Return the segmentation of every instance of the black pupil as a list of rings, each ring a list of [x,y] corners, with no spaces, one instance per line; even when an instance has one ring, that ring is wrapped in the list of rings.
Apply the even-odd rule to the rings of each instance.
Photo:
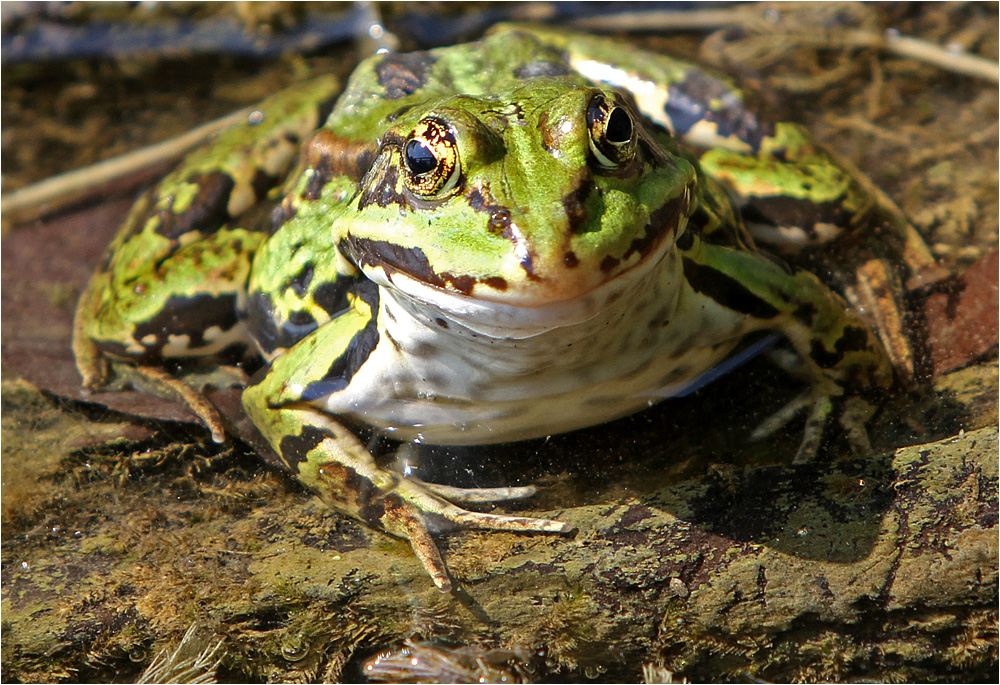
[[[426,145],[421,141],[415,139],[408,142],[405,150],[406,160],[411,172],[416,175],[424,174],[431,171],[436,167],[438,163],[436,158]]]
[[[616,143],[626,143],[630,141],[632,136],[632,120],[628,113],[620,107],[616,107],[612,111],[608,119],[606,130],[606,137],[609,142]]]

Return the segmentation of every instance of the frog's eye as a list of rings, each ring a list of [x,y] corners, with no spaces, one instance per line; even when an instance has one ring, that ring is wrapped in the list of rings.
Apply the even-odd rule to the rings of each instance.
[[[590,147],[594,158],[600,167],[609,169],[621,167],[629,162],[634,157],[636,148],[636,128],[630,111],[599,94],[593,98],[587,112],[587,121],[590,134]]]
[[[404,182],[409,190],[420,197],[427,198],[439,197],[454,189],[460,176],[460,168],[457,145],[452,128],[444,121],[438,118],[429,117],[420,121],[416,126],[403,147],[403,158],[405,166]]]

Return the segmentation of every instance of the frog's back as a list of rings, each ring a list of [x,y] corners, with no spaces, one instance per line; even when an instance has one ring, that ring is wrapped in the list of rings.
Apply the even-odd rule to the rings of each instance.
[[[360,63],[353,73],[326,126],[351,140],[371,141],[372,127],[380,122],[384,127],[411,108],[458,94],[473,97],[490,98],[516,90],[535,78],[560,77],[583,86],[590,82],[572,70],[558,49],[543,44],[531,34],[511,28],[494,32],[477,42],[408,53],[385,53],[372,56]]]

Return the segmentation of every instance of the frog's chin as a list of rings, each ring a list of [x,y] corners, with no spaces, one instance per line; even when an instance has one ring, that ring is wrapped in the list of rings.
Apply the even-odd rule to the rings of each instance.
[[[669,287],[671,281],[679,288],[681,268],[671,241],[609,280],[567,299],[540,298],[536,301],[506,302],[453,292],[422,281],[404,272],[378,267],[365,267],[366,275],[381,286],[383,296],[389,297],[415,317],[429,325],[456,324],[485,336],[517,339],[531,337],[552,329],[573,326],[604,318],[609,326],[638,298],[649,292],[651,283],[657,280]]]

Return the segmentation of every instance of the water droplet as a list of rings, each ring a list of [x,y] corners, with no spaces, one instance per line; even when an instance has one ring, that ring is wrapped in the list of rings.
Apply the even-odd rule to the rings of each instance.
[[[282,646],[282,655],[287,661],[294,662],[300,661],[306,657],[309,651],[308,645],[300,645],[290,644]]]

